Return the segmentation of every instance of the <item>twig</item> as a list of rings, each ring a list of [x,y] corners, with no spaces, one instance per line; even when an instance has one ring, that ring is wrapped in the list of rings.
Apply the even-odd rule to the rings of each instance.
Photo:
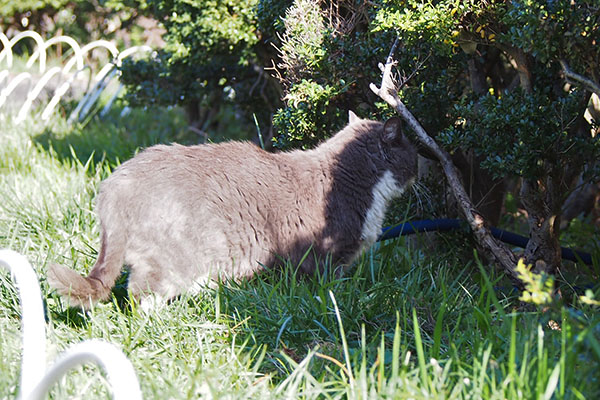
[[[600,86],[592,80],[586,77],[576,73],[572,71],[567,63],[563,58],[559,61],[562,68],[564,74],[567,80],[572,80],[577,82],[581,84],[589,91],[595,94],[600,97]]]
[[[397,90],[397,91],[401,89],[403,87],[420,71],[422,67],[427,61],[430,57],[431,55],[431,51],[423,60],[418,62],[416,66],[408,77],[402,79],[402,81]]]
[[[397,89],[392,77],[392,68],[395,64],[393,57],[400,39],[396,38],[385,64],[382,69],[383,75],[380,88],[371,82],[370,87],[373,92],[397,111],[417,135],[418,140],[436,156],[440,162],[451,189],[480,246],[496,260],[509,274],[518,284],[518,276],[515,270],[517,259],[509,249],[493,237],[483,217],[477,210],[466,192],[460,179],[458,170],[453,163],[449,154],[437,144],[399,98]]]
[[[198,135],[198,136],[202,138],[203,142],[206,142],[208,139],[208,133],[201,129],[197,128],[194,126],[190,125],[189,127],[188,125],[188,129]]]

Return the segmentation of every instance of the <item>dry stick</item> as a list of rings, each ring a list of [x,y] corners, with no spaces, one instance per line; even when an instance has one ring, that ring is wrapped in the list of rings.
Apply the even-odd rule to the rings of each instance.
[[[594,93],[600,97],[600,86],[592,80],[586,77],[576,73],[572,71],[566,61],[562,59],[559,61],[565,76],[568,80],[572,80],[580,83],[590,92]]]
[[[440,162],[451,189],[480,246],[496,260],[516,283],[520,282],[515,269],[518,260],[510,250],[492,236],[482,216],[477,210],[465,190],[459,177],[459,173],[447,152],[441,148],[425,130],[418,121],[399,98],[396,86],[392,77],[392,68],[395,64],[393,56],[398,43],[398,38],[396,38],[385,64],[382,69],[383,75],[380,89],[373,83],[369,86],[373,92],[397,111],[413,130],[421,143],[434,153]]]

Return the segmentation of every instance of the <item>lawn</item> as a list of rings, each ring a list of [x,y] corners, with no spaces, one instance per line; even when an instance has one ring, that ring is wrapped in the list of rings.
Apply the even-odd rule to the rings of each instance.
[[[440,251],[432,251],[424,237],[383,242],[362,255],[348,275],[340,279],[326,271],[317,277],[296,277],[293,266],[264,273],[249,281],[223,283],[146,311],[126,302],[126,289],[120,284],[111,303],[99,304],[89,312],[68,308],[49,288],[44,277],[48,263],[57,262],[85,273],[93,266],[100,240],[93,207],[98,184],[122,161],[132,156],[138,149],[155,143],[190,140],[177,110],[137,110],[124,119],[112,114],[101,121],[93,120],[85,126],[70,126],[58,115],[45,125],[35,116],[17,126],[9,115],[0,119],[0,248],[9,248],[27,256],[39,276],[47,314],[47,344],[49,361],[72,344],[91,338],[103,339],[119,347],[133,363],[145,399],[244,398],[370,398],[600,399],[600,308],[578,298],[589,287],[598,295],[598,264],[589,269],[572,265],[570,275],[578,275],[582,284],[556,277],[561,297],[543,308],[519,301],[519,294],[502,275],[463,251],[447,251],[455,240],[440,238]],[[0,398],[14,398],[18,392],[21,346],[19,300],[9,275],[0,271]],[[107,398],[110,394],[100,369],[88,365],[70,373],[51,389],[50,398]]]

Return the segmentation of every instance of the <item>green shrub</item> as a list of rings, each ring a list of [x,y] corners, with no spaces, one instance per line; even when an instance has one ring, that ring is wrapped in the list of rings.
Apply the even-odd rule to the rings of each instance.
[[[587,181],[599,179],[594,163],[600,154],[599,135],[593,136],[598,122],[583,118],[590,101],[590,91],[577,82],[567,81],[561,69],[561,60],[578,73],[597,82],[599,75],[600,14],[594,2],[528,1],[485,2],[445,0],[430,2],[393,0],[326,2],[320,0],[217,2],[153,1],[149,3],[167,29],[167,49],[155,58],[125,66],[124,70],[134,103],[186,104],[192,125],[209,131],[222,106],[232,107],[240,125],[253,132],[252,115],[256,115],[265,138],[274,127],[274,143],[278,148],[311,147],[345,125],[347,110],[355,110],[360,116],[383,119],[391,114],[369,90],[369,84],[380,80],[379,62],[383,62],[396,35],[401,40],[396,56],[403,101],[431,134],[451,151],[476,204],[491,222],[498,222],[507,179],[521,179],[521,192],[514,194],[528,213],[532,240],[525,254],[528,264],[543,259],[551,270],[561,263],[557,253],[561,207],[584,169]]]
[[[200,2],[149,0],[149,5],[155,18],[161,21],[166,31],[166,46],[151,58],[139,60],[131,60],[123,64],[123,80],[128,87],[130,101],[134,104],[182,104],[186,109],[190,125],[201,131],[213,134],[219,124],[219,117],[223,107],[231,107],[242,113],[238,118],[227,122],[249,135],[255,132],[252,115],[257,115],[259,121],[269,120],[273,107],[269,102],[278,102],[277,88],[273,87],[272,80],[263,70],[259,54],[270,46],[261,41],[261,34],[257,29],[257,0],[204,1]]]
[[[79,0],[26,0],[22,1],[0,0],[0,27],[4,33],[17,31],[32,30],[47,38],[57,35],[68,35],[73,37],[82,44],[98,39],[126,41],[131,44],[138,43],[144,29],[137,26],[138,17],[146,15],[146,5],[144,0],[105,0],[98,2],[94,2]]]

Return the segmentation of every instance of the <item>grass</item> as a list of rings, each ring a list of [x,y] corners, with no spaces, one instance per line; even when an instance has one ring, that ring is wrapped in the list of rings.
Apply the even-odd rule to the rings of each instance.
[[[121,161],[131,157],[139,147],[172,140],[185,141],[186,136],[179,114],[171,110],[137,110],[124,121],[114,117],[71,128],[57,115],[47,127],[34,117],[17,126],[5,115],[0,134],[0,248],[10,248],[26,255],[39,275],[47,313],[48,360],[74,343],[90,338],[99,338],[115,344],[130,358],[138,375],[144,396],[149,399],[224,398],[373,398],[595,399],[600,397],[600,320],[598,308],[578,301],[577,288],[561,283],[563,300],[542,309],[523,304],[505,279],[477,261],[451,252],[435,253],[424,242],[409,246],[404,238],[382,243],[360,257],[351,273],[340,279],[327,271],[315,277],[297,277],[292,266],[276,271],[268,271],[248,281],[223,283],[194,295],[187,295],[144,313],[135,304],[121,308],[122,290],[113,301],[96,307],[88,313],[68,308],[48,287],[44,275],[49,262],[58,262],[85,273],[94,263],[100,239],[93,208],[98,183]],[[0,272],[0,399],[17,395],[20,370],[20,305],[9,275]],[[51,389],[50,398],[105,398],[110,395],[101,372],[95,366],[87,366],[70,373]],[[598,280],[592,269],[588,278]],[[598,295],[598,283],[592,288]]]

